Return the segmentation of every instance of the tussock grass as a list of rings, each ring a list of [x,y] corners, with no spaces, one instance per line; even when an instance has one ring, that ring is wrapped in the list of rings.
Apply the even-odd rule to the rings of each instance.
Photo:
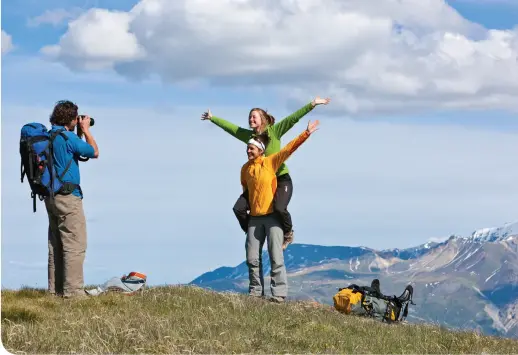
[[[42,290],[26,289],[19,291],[2,291],[2,343],[7,350],[13,353],[207,353],[387,353],[393,354],[412,353],[490,353],[507,354],[518,353],[518,341],[478,335],[473,332],[451,332],[436,326],[403,324],[389,325],[373,320],[339,314],[328,306],[303,302],[290,302],[280,305],[238,294],[212,292],[193,286],[153,287],[133,296],[110,294],[78,300],[66,300],[47,295]]]

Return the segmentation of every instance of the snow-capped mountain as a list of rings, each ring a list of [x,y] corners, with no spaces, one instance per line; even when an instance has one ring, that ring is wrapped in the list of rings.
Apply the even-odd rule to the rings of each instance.
[[[399,248],[383,250],[379,252],[380,255],[385,256],[392,256],[397,257],[403,260],[415,259],[429,252],[433,249],[445,243],[431,242],[427,242],[416,247],[404,249],[397,249]]]
[[[471,240],[483,242],[490,242],[503,241],[509,238],[518,236],[518,221],[513,223],[508,223],[501,227],[486,228],[474,231],[469,238]]]
[[[467,236],[453,236],[442,242],[429,242],[409,249],[391,249],[379,251],[363,247],[324,246],[296,244],[290,245],[285,254],[291,298],[316,300],[323,303],[332,304],[332,297],[338,289],[352,283],[368,285],[375,277],[381,281],[382,292],[389,294],[400,294],[409,282],[414,288],[414,302],[418,305],[411,307],[409,319],[418,322],[433,322],[456,328],[480,329],[484,333],[518,338],[518,221],[500,227],[480,229]],[[190,283],[218,290],[248,291],[248,270],[244,262],[235,267],[224,267],[205,273]],[[263,253],[264,275],[268,286],[269,263],[267,251]]]

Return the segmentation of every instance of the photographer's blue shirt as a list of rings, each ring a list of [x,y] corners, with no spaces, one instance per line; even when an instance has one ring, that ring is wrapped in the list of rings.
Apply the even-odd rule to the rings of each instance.
[[[89,144],[78,137],[76,133],[67,130],[62,126],[58,126],[52,125],[51,132],[60,129],[64,129],[63,133],[68,137],[66,141],[61,135],[57,135],[54,141],[54,162],[57,174],[61,176],[69,161],[73,159],[69,168],[63,178],[63,182],[68,182],[80,185],[79,156],[87,158],[93,158],[95,151],[92,145]],[[82,194],[80,190],[76,188],[72,194],[81,198],[82,198]]]

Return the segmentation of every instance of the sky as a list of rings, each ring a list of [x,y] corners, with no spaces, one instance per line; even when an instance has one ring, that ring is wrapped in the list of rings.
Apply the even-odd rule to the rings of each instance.
[[[171,284],[188,282],[201,274],[221,266],[235,266],[245,259],[245,239],[231,208],[241,192],[239,172],[246,159],[245,146],[211,123],[199,118],[209,107],[213,114],[245,127],[251,107],[265,107],[278,121],[317,97],[331,97],[331,104],[316,107],[282,138],[283,146],[305,129],[308,120],[320,119],[321,127],[287,162],[295,186],[289,209],[293,217],[296,243],[371,247],[377,249],[410,247],[455,235],[468,235],[475,230],[518,220],[518,166],[516,156],[518,132],[518,2],[509,0],[407,0],[351,1],[283,0],[260,1],[243,0],[149,0],[131,1],[109,0],[3,0],[2,5],[2,82],[1,159],[2,224],[1,287],[47,287],[47,218],[43,202],[33,214],[28,183],[20,183],[18,143],[20,126],[31,121],[46,123],[56,101],[69,98],[78,104],[81,112],[97,119],[92,131],[100,149],[100,158],[80,165],[88,234],[84,282],[94,285],[134,270],[147,273],[150,284]]]

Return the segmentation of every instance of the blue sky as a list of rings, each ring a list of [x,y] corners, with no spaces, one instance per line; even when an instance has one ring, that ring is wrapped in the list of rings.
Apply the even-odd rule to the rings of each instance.
[[[81,166],[89,236],[85,271],[86,283],[99,283],[135,269],[148,273],[152,284],[187,282],[206,271],[225,265],[236,265],[244,259],[244,238],[230,209],[240,192],[239,171],[246,158],[243,145],[199,116],[207,109],[245,127],[250,107],[266,107],[279,120],[318,95],[332,97],[331,105],[316,108],[283,138],[283,145],[304,129],[308,119],[320,119],[323,127],[288,161],[295,187],[290,207],[295,223],[296,242],[329,245],[362,245],[375,248],[410,247],[434,239],[518,220],[516,213],[518,168],[516,161],[518,71],[516,59],[518,51],[518,4],[511,1],[472,1],[430,2],[421,6],[412,0],[393,6],[383,0],[375,7],[360,1],[328,1],[329,9],[307,2],[276,2],[267,8],[223,1],[216,8],[205,1],[106,1],[22,0],[2,2],[2,30],[11,38],[11,47],[2,33],[2,287],[14,288],[24,284],[46,287],[46,216],[43,203],[33,215],[27,184],[20,184],[18,144],[20,126],[31,120],[47,123],[54,101],[66,98],[76,101],[82,111],[98,119],[93,130],[102,156]],[[398,35],[390,29],[397,23],[404,30]]]
[[[496,29],[508,29],[516,26],[518,15],[518,2],[511,0],[451,0],[447,2],[466,18],[470,20],[481,24],[487,28]]]

